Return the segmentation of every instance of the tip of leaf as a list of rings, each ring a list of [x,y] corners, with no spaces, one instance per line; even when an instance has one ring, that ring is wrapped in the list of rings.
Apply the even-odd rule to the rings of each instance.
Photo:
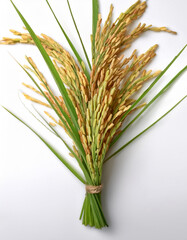
[[[2,105],[0,105],[1,107],[7,111],[8,111],[8,109]]]
[[[13,6],[15,6],[14,2],[11,0],[9,1],[11,2]]]

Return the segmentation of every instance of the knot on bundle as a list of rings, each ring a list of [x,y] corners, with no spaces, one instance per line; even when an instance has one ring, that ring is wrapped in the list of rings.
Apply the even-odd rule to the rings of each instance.
[[[101,192],[103,187],[102,183],[101,185],[96,186],[90,185],[86,185],[86,192],[92,194],[97,194]]]

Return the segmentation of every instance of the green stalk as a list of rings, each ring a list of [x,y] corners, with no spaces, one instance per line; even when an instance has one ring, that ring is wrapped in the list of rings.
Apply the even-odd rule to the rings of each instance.
[[[99,9],[99,5],[98,0],[92,0],[93,13],[92,14],[92,58],[94,61],[95,57],[95,38],[97,26],[98,19]]]
[[[70,39],[61,25],[52,8],[51,5],[50,5],[48,0],[46,0],[47,3],[55,19],[59,26],[67,41],[72,50],[76,57],[86,76],[89,81],[90,79],[90,75],[88,71],[85,66],[84,62],[80,56],[78,52],[73,44]]]
[[[76,30],[80,41],[84,52],[85,56],[87,60],[87,62],[89,66],[89,67],[91,71],[91,65],[90,61],[88,57],[88,54],[87,53],[83,42],[79,31],[75,20],[73,15],[72,10],[70,5],[69,0],[67,0],[68,5],[71,16]]]
[[[113,157],[121,151],[126,147],[140,136],[147,131],[162,119],[167,115],[175,108],[186,98],[187,98],[187,95],[185,96],[170,109],[163,115],[148,127],[141,132],[136,136],[133,138],[128,142],[120,148],[107,158],[106,157],[105,162],[112,158]]]
[[[81,220],[82,218],[82,222],[85,226],[90,225],[88,226],[93,226],[99,229],[105,227],[109,226],[108,225],[103,214],[101,207],[101,203],[100,194],[94,194],[86,193],[85,199],[83,205],[80,217]]]
[[[9,110],[7,108],[3,107],[3,108],[18,120],[33,132],[35,135],[39,137],[39,138],[51,151],[67,168],[71,171],[73,175],[77,177],[84,185],[85,183],[85,181],[80,175],[75,168],[68,163],[53,147],[52,145],[51,145],[42,137],[33,129],[31,127],[18,117]]]

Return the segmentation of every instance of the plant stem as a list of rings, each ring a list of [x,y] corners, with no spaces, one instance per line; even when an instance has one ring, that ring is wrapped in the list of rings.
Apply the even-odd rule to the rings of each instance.
[[[70,0],[67,0],[68,5],[71,16],[76,30],[80,41],[85,55],[86,59],[90,69],[91,71],[91,64],[87,53],[83,42],[79,31],[75,20],[73,15],[69,1]]]
[[[108,225],[106,221],[102,210],[101,203],[101,193],[97,194],[94,194],[86,193],[85,199],[83,205],[80,217],[81,220],[82,218],[82,224],[86,226],[88,225],[99,229],[104,227],[108,227]]]

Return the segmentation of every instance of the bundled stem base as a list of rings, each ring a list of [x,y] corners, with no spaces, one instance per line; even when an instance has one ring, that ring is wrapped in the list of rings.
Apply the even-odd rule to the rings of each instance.
[[[102,210],[101,201],[101,193],[96,194],[86,193],[85,199],[83,205],[80,217],[81,220],[82,218],[82,223],[86,226],[88,225],[92,227],[99,228],[108,227],[108,225],[106,221]]]

